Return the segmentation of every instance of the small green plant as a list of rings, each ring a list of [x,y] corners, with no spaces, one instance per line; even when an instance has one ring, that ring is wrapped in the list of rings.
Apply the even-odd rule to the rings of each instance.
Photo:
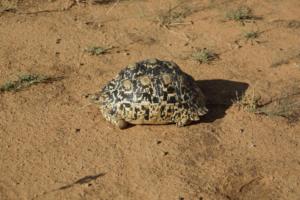
[[[32,85],[40,83],[50,83],[54,81],[60,80],[63,77],[53,77],[41,75],[31,74],[28,74],[20,76],[19,77],[17,80],[13,81],[9,81],[0,86],[0,93],[4,92],[8,92],[13,91],[15,92],[31,86]]]
[[[108,53],[113,47],[109,47],[107,48],[99,46],[91,46],[93,47],[89,47],[84,50],[92,55],[98,55],[96,56]]]
[[[185,18],[195,12],[196,10],[186,6],[182,6],[182,3],[179,3],[179,4],[175,6],[170,8],[166,11],[162,11],[158,16],[158,21],[161,26],[168,28],[171,26],[177,26],[175,25],[185,24],[184,21]]]
[[[19,1],[13,0],[1,0],[0,3],[0,13],[6,11],[16,11],[17,7],[17,2]]]
[[[200,63],[209,63],[214,60],[218,58],[218,55],[215,53],[205,48],[201,49],[196,50],[192,55],[191,54],[192,59]]]
[[[257,31],[249,31],[244,33],[244,38],[248,40],[252,40],[258,38],[259,36],[259,32]]]
[[[246,42],[250,41],[253,46],[255,42],[257,44],[261,43],[262,42],[258,40],[258,38],[260,34],[260,32],[256,31],[247,31],[249,32],[245,32],[243,35],[244,39],[245,37]]]
[[[245,6],[241,6],[243,7],[240,7],[234,10],[231,10],[226,13],[226,17],[227,19],[237,21],[242,22],[246,20],[250,20],[255,18],[254,17],[252,14],[252,10],[249,7]]]

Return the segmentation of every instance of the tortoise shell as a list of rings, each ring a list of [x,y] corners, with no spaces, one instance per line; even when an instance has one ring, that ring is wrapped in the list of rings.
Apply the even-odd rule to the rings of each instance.
[[[129,65],[121,71],[114,79],[107,83],[101,91],[94,95],[94,102],[98,104],[104,117],[109,121],[120,128],[125,128],[129,124],[164,124],[175,123],[180,127],[188,124],[193,121],[198,121],[200,116],[206,114],[208,110],[205,106],[205,98],[197,83],[192,77],[181,70],[177,64],[173,62],[154,59],[148,59]]]

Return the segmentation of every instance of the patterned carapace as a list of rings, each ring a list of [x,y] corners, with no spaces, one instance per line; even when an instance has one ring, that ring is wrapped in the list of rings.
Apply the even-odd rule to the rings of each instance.
[[[129,65],[124,69],[97,94],[94,97],[94,101],[99,105],[103,115],[107,120],[121,128],[125,128],[127,123],[136,124],[162,124],[175,123],[179,126],[183,126],[193,121],[199,121],[199,117],[207,113],[205,105],[205,98],[201,90],[196,82],[192,77],[181,70],[178,65],[173,62],[154,59],[148,59]]]

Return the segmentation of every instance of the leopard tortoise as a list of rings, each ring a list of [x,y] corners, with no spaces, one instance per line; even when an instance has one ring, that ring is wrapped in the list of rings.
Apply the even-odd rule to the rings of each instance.
[[[103,89],[92,96],[92,102],[98,104],[105,119],[122,129],[127,127],[130,124],[164,124],[175,123],[179,128],[194,121],[198,121],[200,116],[204,115],[209,111],[205,106],[205,98],[201,90],[195,80],[189,75],[182,71],[176,63],[169,61],[160,60],[153,58],[151,59],[143,60],[129,65],[119,72],[117,76],[103,87]]]

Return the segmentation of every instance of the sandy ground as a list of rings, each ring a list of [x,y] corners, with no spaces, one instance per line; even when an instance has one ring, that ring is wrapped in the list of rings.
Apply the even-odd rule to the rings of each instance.
[[[0,85],[29,73],[41,74],[49,76],[64,76],[62,80],[46,84],[38,84],[17,92],[1,92],[0,100],[0,199],[25,199],[94,199],[109,200],[113,199],[152,200],[226,200],[281,199],[293,200],[300,199],[300,124],[298,120],[300,115],[300,0],[251,0],[247,1],[211,0],[188,0],[181,4],[174,0],[136,0],[105,4],[94,4],[90,2],[61,0],[23,0],[15,1],[1,0],[0,17]],[[198,81],[207,97],[209,112],[199,123],[178,129],[175,125],[147,126],[134,126],[125,130],[119,130],[104,120],[97,107],[90,104],[85,95],[98,91],[126,65],[133,62],[152,57],[174,61],[186,72],[191,74]],[[251,8],[255,17],[242,23],[226,19],[225,13],[242,5]],[[210,63],[198,63],[189,56],[198,48],[208,48],[217,53],[219,58]],[[190,11],[178,21],[163,25],[160,15],[176,5],[176,12]],[[92,55],[84,50],[92,46],[113,47],[109,52],[99,55]],[[265,114],[248,111],[253,102],[264,106]],[[258,37],[246,40],[243,35],[248,31],[259,31]],[[245,92],[246,97],[239,96]]]

